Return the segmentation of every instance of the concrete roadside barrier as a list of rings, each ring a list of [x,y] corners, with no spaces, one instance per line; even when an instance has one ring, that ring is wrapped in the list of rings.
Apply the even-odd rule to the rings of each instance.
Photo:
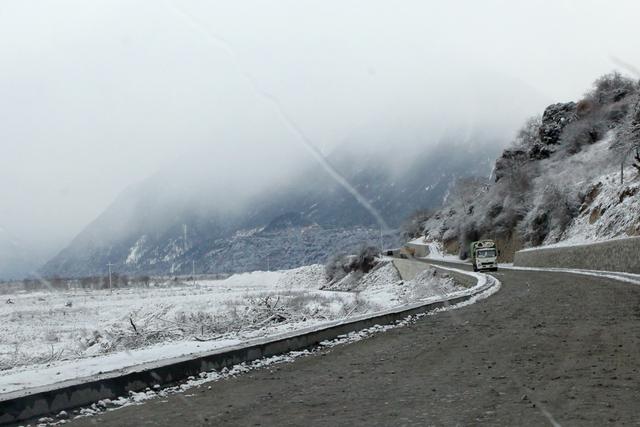
[[[555,246],[527,249],[516,252],[514,259],[514,266],[523,267],[566,268],[607,271],[615,271],[631,273],[640,273],[640,237],[631,237],[586,244],[567,246]]]

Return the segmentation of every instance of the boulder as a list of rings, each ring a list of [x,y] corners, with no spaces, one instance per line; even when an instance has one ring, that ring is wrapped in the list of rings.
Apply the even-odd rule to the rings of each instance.
[[[558,103],[550,105],[545,110],[542,119],[542,124],[539,131],[540,133],[540,139],[543,144],[550,145],[558,144],[563,130],[568,124],[576,120],[577,116],[577,105],[573,102],[566,103]]]
[[[549,157],[553,151],[550,146],[539,142],[536,142],[530,146],[528,151],[528,155],[530,159],[539,160],[545,159]]]

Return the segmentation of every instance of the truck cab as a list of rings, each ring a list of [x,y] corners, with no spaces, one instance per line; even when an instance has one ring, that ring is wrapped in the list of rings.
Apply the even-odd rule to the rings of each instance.
[[[498,254],[498,250],[495,243],[491,240],[483,240],[470,243],[470,256],[472,265],[474,271],[479,271],[486,270],[497,271],[498,267],[497,258]]]

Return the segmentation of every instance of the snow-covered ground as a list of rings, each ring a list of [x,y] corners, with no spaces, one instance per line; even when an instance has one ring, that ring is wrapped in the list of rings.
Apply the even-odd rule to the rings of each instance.
[[[0,394],[104,372],[122,369],[139,364],[204,352],[239,344],[253,339],[292,331],[436,297],[443,297],[463,289],[450,278],[429,269],[411,281],[402,281],[392,262],[383,262],[368,274],[349,274],[338,284],[333,284],[328,290],[323,266],[315,265],[277,272],[256,272],[235,275],[225,280],[198,282],[194,284],[171,284],[155,287],[97,291],[73,291],[25,292],[4,296],[12,302],[0,305]],[[342,289],[348,280],[351,286],[348,291]]]
[[[158,398],[164,399],[169,395],[177,393],[184,393],[195,387],[200,387],[208,383],[243,374],[253,370],[268,367],[276,364],[293,362],[296,358],[320,351],[339,345],[356,342],[367,338],[372,335],[411,324],[424,317],[466,306],[489,297],[500,289],[501,283],[494,278],[490,279],[485,274],[464,272],[475,277],[478,281],[475,287],[457,291],[452,296],[475,293],[470,299],[459,303],[442,307],[429,312],[410,315],[401,320],[397,320],[394,324],[380,325],[342,335],[332,340],[321,342],[317,348],[310,350],[294,351],[284,354],[255,360],[249,363],[242,363],[217,371],[201,372],[198,377],[192,377],[178,385],[165,388],[158,386],[139,392],[130,392],[128,396],[121,396],[115,399],[106,399],[98,401],[87,407],[74,410],[71,416],[75,418],[91,417],[105,411],[111,411],[128,406],[141,404],[146,401]],[[71,414],[63,410],[56,418],[46,417],[39,420],[43,425],[59,425],[64,424]],[[429,268],[422,271],[422,279],[412,280],[414,286],[423,281],[425,277],[433,277],[433,270]],[[462,273],[461,270],[441,267],[441,269]]]
[[[454,263],[467,263],[461,259],[456,255],[449,254],[444,252],[441,242],[431,241],[433,242],[428,242],[429,254],[424,258],[428,259],[439,260]]]

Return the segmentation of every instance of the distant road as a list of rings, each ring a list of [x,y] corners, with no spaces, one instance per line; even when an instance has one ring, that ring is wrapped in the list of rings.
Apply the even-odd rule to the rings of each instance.
[[[257,371],[187,391],[188,397],[174,394],[163,402],[157,400],[72,422],[73,426],[182,426],[297,426],[506,425],[553,425],[592,426],[637,424],[640,419],[640,287],[605,279],[561,273],[502,270],[495,274],[502,282],[502,290],[489,298],[473,305],[423,318],[413,325],[393,330],[353,344],[336,347],[321,354],[301,358],[291,363]],[[433,262],[458,268],[470,268],[462,265]]]

